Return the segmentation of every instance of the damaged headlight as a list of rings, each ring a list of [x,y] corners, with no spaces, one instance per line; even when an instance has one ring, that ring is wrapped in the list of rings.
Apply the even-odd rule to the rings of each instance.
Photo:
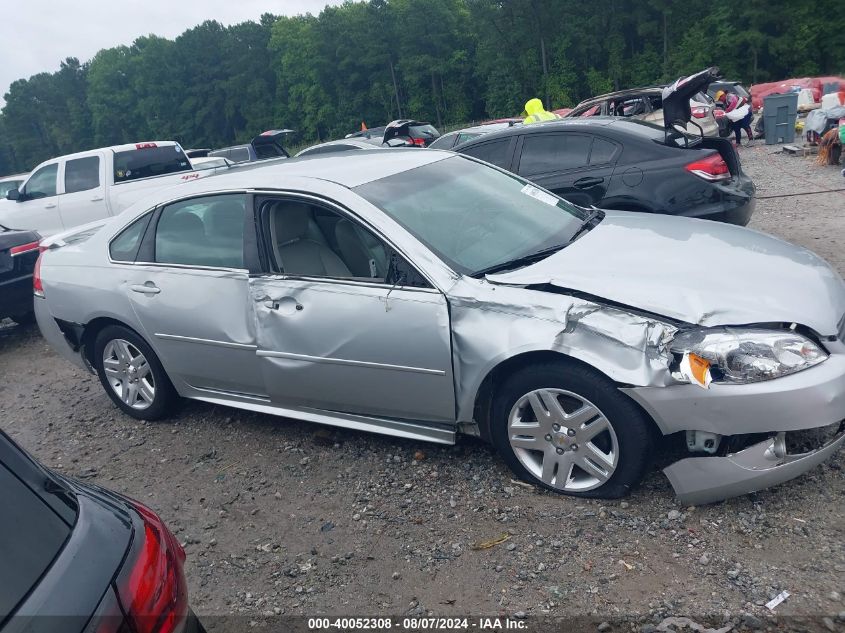
[[[711,381],[737,384],[757,382],[776,378],[797,372],[820,363],[828,357],[827,353],[807,337],[793,331],[779,331],[744,328],[702,328],[677,333],[670,345],[670,350],[680,359],[689,353],[708,363]]]

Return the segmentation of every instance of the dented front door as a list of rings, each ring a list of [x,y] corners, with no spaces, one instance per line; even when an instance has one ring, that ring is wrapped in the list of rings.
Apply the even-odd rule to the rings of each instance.
[[[259,360],[267,391],[273,402],[281,406],[300,407],[412,420],[455,421],[454,383],[452,371],[449,314],[444,296],[436,290],[329,279],[323,280],[264,276],[250,279],[250,292],[255,315]]]

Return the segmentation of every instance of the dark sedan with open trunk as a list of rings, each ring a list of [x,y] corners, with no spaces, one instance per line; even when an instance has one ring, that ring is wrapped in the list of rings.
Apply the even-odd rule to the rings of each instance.
[[[658,213],[718,220],[740,225],[747,225],[755,206],[755,186],[743,171],[736,151],[728,140],[710,137],[697,137],[642,121],[597,117],[588,120],[568,119],[513,127],[479,137],[457,146],[454,151],[476,157],[524,177],[580,206]]]

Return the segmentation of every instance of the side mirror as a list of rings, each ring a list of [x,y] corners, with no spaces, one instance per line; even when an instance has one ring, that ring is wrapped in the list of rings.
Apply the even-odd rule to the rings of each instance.
[[[6,199],[10,200],[14,200],[16,201],[20,199],[21,197],[19,190],[16,188],[14,188],[7,191],[6,195]]]

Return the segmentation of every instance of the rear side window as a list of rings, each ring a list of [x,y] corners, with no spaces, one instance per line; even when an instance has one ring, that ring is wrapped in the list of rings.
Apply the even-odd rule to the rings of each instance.
[[[141,241],[151,217],[152,212],[146,214],[125,228],[117,237],[112,240],[110,247],[110,255],[112,259],[116,261],[131,262],[135,261]]]
[[[68,160],[65,165],[65,193],[71,193],[98,188],[100,185],[100,160],[99,156],[91,156],[77,159]]]
[[[211,267],[244,268],[243,248],[245,196],[237,194],[203,197],[179,202],[164,208],[157,223],[155,239],[155,261],[159,263]]]
[[[71,531],[67,524],[31,489],[0,462],[0,505],[3,509],[0,519],[0,595],[0,619],[12,612],[36,584],[58,554]]]
[[[506,138],[500,140],[492,141],[473,146],[465,149],[461,152],[466,154],[495,165],[506,169],[510,164],[510,138]]]
[[[29,179],[25,186],[25,194],[28,198],[35,199],[55,196],[57,179],[58,167],[58,163],[53,163],[40,168]]]
[[[137,149],[115,152],[114,163],[114,181],[117,183],[191,170],[191,164],[179,145],[168,145],[160,147],[141,147]]]
[[[519,166],[519,174],[528,177],[558,171],[581,168],[587,165],[592,140],[590,136],[575,134],[534,134],[524,136],[521,158]]]
[[[229,150],[228,158],[235,162],[245,162],[250,160],[250,155],[249,151],[247,147],[242,147]]]
[[[616,145],[613,143],[599,137],[594,137],[590,157],[590,165],[597,165],[611,162],[616,150]]]

